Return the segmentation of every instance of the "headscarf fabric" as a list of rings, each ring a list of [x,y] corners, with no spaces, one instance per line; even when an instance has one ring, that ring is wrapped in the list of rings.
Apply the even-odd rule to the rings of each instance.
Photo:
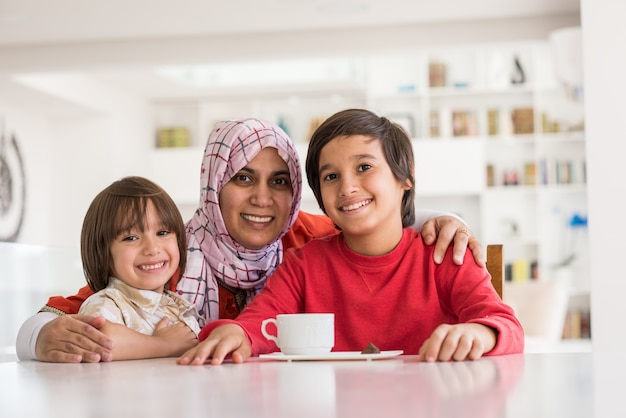
[[[262,289],[269,277],[282,260],[282,245],[280,238],[291,228],[297,217],[300,207],[302,182],[301,167],[297,151],[291,139],[279,126],[267,121],[251,118],[247,119],[224,121],[217,123],[208,138],[201,167],[200,198],[198,208],[186,225],[187,243],[187,266],[177,286],[178,293],[195,305],[200,315],[200,326],[219,318],[218,286],[244,291],[246,304]],[[275,148],[288,167],[293,195],[292,204],[287,223],[276,240],[259,249],[254,250],[244,247],[232,239],[226,228],[219,205],[219,194],[225,184],[262,150],[269,147]]]

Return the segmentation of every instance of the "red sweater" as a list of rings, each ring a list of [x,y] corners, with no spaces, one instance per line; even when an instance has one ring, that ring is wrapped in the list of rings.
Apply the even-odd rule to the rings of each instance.
[[[239,315],[236,322],[244,328],[251,341],[253,355],[277,351],[275,343],[267,340],[261,334],[261,321],[281,313],[316,312],[335,312],[335,345],[332,351],[360,351],[371,341],[382,350],[404,349],[405,354],[417,354],[420,347],[438,325],[474,322],[490,326],[498,332],[497,343],[490,355],[524,352],[524,332],[512,309],[502,301],[493,288],[487,270],[476,265],[470,251],[466,252],[463,266],[456,266],[452,260],[452,248],[448,249],[444,262],[440,266],[433,262],[434,245],[425,246],[419,233],[407,227],[398,246],[389,254],[371,257],[357,254],[348,249],[341,235],[314,240],[302,248],[286,252],[283,262],[269,279],[264,289]],[[218,320],[204,326],[199,339],[204,340],[215,327],[236,321]]]
[[[300,211],[298,217],[290,230],[282,239],[284,249],[295,247],[300,247],[313,238],[323,237],[337,232],[329,218],[323,215],[317,215]],[[87,285],[79,290],[77,294],[69,297],[57,296],[51,296],[42,310],[54,312],[58,314],[76,314],[85,299],[92,295],[93,292]],[[234,302],[234,295],[224,288],[220,287],[220,318],[235,318],[239,312],[237,306]],[[175,291],[179,277],[178,273],[170,280],[169,289]]]

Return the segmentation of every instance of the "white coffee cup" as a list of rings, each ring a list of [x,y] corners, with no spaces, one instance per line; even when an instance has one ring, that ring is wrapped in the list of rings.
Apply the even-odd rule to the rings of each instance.
[[[262,333],[267,339],[275,342],[283,354],[290,355],[312,355],[329,353],[334,345],[334,313],[304,313],[302,314],[280,314],[273,318],[266,319],[262,322],[261,329]],[[267,325],[271,323],[275,324],[277,331],[277,336],[270,334],[267,330]]]

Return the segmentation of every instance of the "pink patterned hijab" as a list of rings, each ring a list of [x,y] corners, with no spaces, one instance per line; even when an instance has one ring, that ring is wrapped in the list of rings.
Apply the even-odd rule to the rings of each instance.
[[[273,123],[257,119],[243,119],[219,122],[209,136],[202,161],[199,207],[186,226],[187,240],[187,266],[177,286],[178,293],[195,305],[200,315],[200,326],[219,318],[218,286],[222,285],[240,294],[246,305],[263,287],[267,279],[282,260],[282,245],[280,238],[291,228],[297,217],[300,208],[302,179],[299,157],[292,141],[282,129]],[[288,165],[293,193],[293,202],[287,223],[277,240],[258,250],[247,249],[233,240],[226,229],[219,205],[219,193],[224,185],[262,150],[268,147],[276,148],[280,156]]]

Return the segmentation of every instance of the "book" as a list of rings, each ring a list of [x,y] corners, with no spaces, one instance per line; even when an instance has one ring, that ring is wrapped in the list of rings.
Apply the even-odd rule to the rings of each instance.
[[[157,147],[167,148],[174,147],[188,147],[190,144],[190,133],[188,128],[182,127],[169,127],[158,129],[157,134]]]
[[[521,259],[513,261],[512,272],[512,282],[524,282],[529,280],[531,276],[530,265],[529,261],[525,259]]]
[[[512,122],[513,126],[513,134],[530,134],[534,133],[534,112],[533,108],[518,108],[512,110],[511,117]]]
[[[499,118],[500,118],[498,109],[489,109],[487,112],[487,134],[490,136],[494,136],[499,134]]]
[[[452,112],[452,136],[475,136],[477,133],[476,122],[476,118],[475,113],[471,111],[461,110],[456,110]]]
[[[524,180],[523,180],[525,185],[535,185],[536,183],[536,164],[533,162],[529,162],[524,164]]]
[[[429,119],[430,137],[431,137],[435,138],[440,136],[440,124],[439,111],[437,110],[431,110],[429,115]]]
[[[429,87],[444,87],[446,84],[446,65],[441,62],[431,62],[429,65]]]

